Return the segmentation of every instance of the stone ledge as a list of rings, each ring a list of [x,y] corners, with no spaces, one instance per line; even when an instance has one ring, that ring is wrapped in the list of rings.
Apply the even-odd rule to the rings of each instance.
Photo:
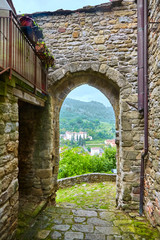
[[[73,185],[78,184],[84,182],[92,183],[95,182],[102,182],[109,181],[116,182],[116,174],[112,174],[98,173],[92,173],[90,174],[85,174],[72,177],[60,179],[58,181],[58,187],[61,189],[66,188],[71,186],[75,186]]]

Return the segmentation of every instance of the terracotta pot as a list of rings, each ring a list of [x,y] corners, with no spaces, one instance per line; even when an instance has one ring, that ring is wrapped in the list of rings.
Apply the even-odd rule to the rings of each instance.
[[[37,53],[44,53],[46,50],[45,43],[38,43],[35,45],[35,49]]]

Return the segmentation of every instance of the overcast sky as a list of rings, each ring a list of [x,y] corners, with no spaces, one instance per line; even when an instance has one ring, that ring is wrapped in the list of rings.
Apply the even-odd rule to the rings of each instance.
[[[16,9],[17,13],[30,13],[42,11],[54,11],[59,9],[74,10],[81,8],[84,6],[90,5],[92,6],[97,5],[103,3],[109,2],[109,0],[29,0],[25,1],[21,0],[12,0]]]
[[[67,97],[70,98],[86,102],[95,101],[103,103],[106,107],[111,106],[109,101],[105,96],[104,94],[103,94],[97,89],[86,84],[84,85],[83,85],[79,87],[78,87],[69,93]]]

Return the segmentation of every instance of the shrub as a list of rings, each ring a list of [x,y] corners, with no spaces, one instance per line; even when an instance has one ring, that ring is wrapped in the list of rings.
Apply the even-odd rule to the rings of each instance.
[[[90,156],[88,153],[84,152],[83,148],[77,147],[78,148],[68,149],[66,150],[62,153],[60,155],[61,158],[59,168],[59,174],[58,179],[62,178],[79,175],[87,173],[93,173],[97,172],[102,173],[106,173],[111,171],[111,169],[116,168],[116,156],[115,158],[116,152],[116,148],[106,148],[104,153],[102,157],[98,156]]]

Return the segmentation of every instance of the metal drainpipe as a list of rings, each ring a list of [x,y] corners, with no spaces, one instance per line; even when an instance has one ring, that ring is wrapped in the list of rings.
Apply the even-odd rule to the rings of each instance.
[[[144,106],[144,0],[138,0],[137,2],[137,6],[138,24],[138,108],[139,112],[143,114]]]
[[[140,203],[139,214],[142,215],[143,213],[143,209],[144,191],[144,160],[146,156],[148,153],[148,2],[149,1],[145,0],[143,2],[143,11],[144,9],[143,20],[144,26],[143,45],[144,53],[143,51],[144,70],[143,75],[143,86],[144,92],[143,97],[143,101],[144,111],[143,109],[144,115],[144,151],[141,156],[141,167],[140,186]],[[141,111],[141,109],[138,110]]]

